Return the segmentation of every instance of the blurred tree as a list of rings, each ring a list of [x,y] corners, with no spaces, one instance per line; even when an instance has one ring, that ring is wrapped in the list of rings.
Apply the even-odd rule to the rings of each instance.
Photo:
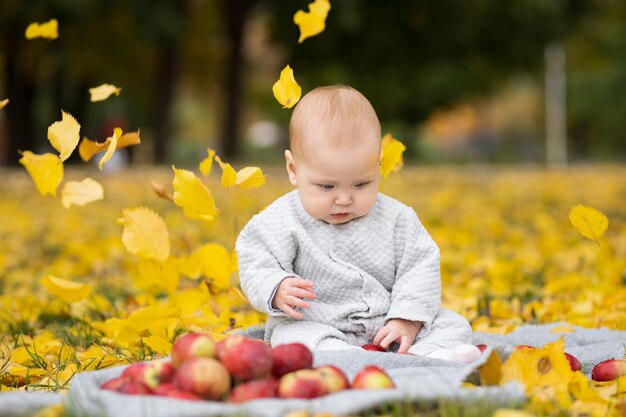
[[[339,83],[349,84],[360,90],[374,103],[380,118],[401,129],[408,129],[426,117],[433,108],[449,105],[464,96],[492,91],[502,86],[513,73],[533,73],[542,80],[545,45],[556,40],[563,40],[575,29],[578,21],[593,10],[593,1],[571,1],[515,0],[504,3],[498,0],[463,2],[452,0],[429,1],[399,0],[384,2],[376,0],[331,1],[332,7],[323,33],[297,45],[298,29],[293,22],[293,13],[299,9],[307,10],[308,0],[301,0],[288,7],[280,0],[267,1],[273,9],[272,39],[288,51],[287,61],[294,69],[296,78],[303,87],[303,93],[319,85]],[[406,130],[394,133],[401,137],[410,135]]]

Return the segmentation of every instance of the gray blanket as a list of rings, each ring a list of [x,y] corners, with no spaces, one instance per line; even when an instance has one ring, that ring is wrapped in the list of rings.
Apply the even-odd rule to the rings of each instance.
[[[71,413],[77,416],[109,416],[121,417],[152,416],[156,417],[175,416],[192,417],[226,415],[247,415],[263,417],[284,416],[288,411],[305,409],[314,412],[331,412],[338,415],[358,413],[388,402],[401,400],[424,401],[446,398],[465,400],[486,399],[495,403],[505,403],[524,399],[522,387],[514,383],[501,387],[484,387],[469,390],[461,388],[461,383],[470,373],[483,364],[491,350],[490,347],[482,357],[473,363],[463,366],[439,360],[407,355],[362,351],[315,352],[315,366],[333,364],[343,369],[351,379],[362,366],[376,364],[385,368],[397,384],[397,389],[376,391],[366,390],[350,390],[311,400],[289,400],[271,399],[257,400],[238,405],[218,402],[193,402],[150,396],[129,396],[97,389],[103,382],[120,374],[124,367],[81,373],[73,378],[69,393],[66,398],[66,405]],[[585,329],[574,326],[575,332],[565,334],[566,351],[578,357],[583,365],[583,371],[588,377],[594,365],[602,360],[624,356],[624,343],[626,339],[626,331],[612,331],[608,329]],[[521,344],[540,346],[557,339],[562,335],[549,332],[555,325],[524,326],[507,335],[474,333],[474,343],[483,343],[493,346],[504,359],[512,352],[514,345]],[[0,394],[0,415],[23,416],[31,414],[35,404],[42,405],[63,400],[61,396],[43,398],[40,394]],[[251,329],[247,334],[252,337],[260,335],[259,329]]]

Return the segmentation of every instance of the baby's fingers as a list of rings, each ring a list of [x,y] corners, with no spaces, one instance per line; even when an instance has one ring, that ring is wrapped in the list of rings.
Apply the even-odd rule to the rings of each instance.
[[[315,293],[313,291],[305,289],[294,287],[293,287],[289,289],[289,295],[291,295],[300,298],[315,299],[316,297]]]
[[[386,327],[382,327],[377,333],[373,341],[374,344],[379,345],[380,345],[380,343],[389,332],[389,329]]]
[[[295,277],[290,279],[290,285],[296,287],[305,288],[303,289],[309,288],[309,289],[313,287],[313,282],[309,280],[306,280],[302,278]]]
[[[287,296],[285,302],[290,306],[295,306],[305,308],[309,308],[310,304],[297,297],[291,296]]]
[[[285,304],[281,307],[282,311],[289,316],[296,319],[301,319],[303,318],[303,314],[297,311],[289,305]]]
[[[411,346],[412,339],[411,341],[408,336],[404,335],[400,338],[401,343],[397,353],[406,353]]]

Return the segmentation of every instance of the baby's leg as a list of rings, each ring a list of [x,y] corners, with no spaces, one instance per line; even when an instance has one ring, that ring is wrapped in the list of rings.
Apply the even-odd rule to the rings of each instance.
[[[289,321],[278,325],[274,328],[270,337],[270,344],[273,346],[280,344],[293,343],[303,343],[312,350],[336,350],[361,349],[358,339],[351,333],[346,334],[329,325],[311,321]]]
[[[413,354],[457,362],[465,363],[473,361],[481,355],[480,350],[470,343],[472,336],[472,330],[468,321],[458,314],[450,310],[442,308],[436,316],[432,323],[430,333],[422,337],[419,334],[411,348],[407,351]]]

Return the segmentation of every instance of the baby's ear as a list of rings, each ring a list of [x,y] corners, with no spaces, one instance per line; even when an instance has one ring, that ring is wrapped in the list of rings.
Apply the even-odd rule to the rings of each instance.
[[[286,168],[288,173],[289,179],[292,185],[297,186],[297,182],[296,169],[295,161],[292,154],[290,150],[285,150]]]

